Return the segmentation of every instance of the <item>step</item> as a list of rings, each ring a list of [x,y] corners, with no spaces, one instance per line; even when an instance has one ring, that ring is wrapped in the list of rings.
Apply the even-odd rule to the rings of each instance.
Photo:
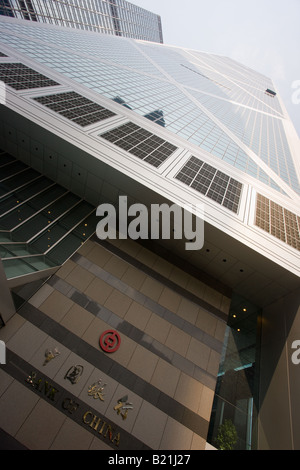
[[[0,150],[0,255],[7,278],[15,285],[20,281],[26,283],[32,279],[30,275],[40,273],[42,276],[49,273],[49,269],[59,267],[96,231],[96,209],[90,204],[40,173],[8,154]]]
[[[10,211],[18,207],[18,205],[23,203],[33,198],[42,191],[54,184],[52,181],[45,177],[41,177],[28,184],[23,188],[14,192],[7,196],[0,199],[0,217],[5,215]]]
[[[60,197],[55,202],[50,204],[43,210],[34,215],[35,211],[33,213],[33,217],[23,223],[11,231],[13,239],[17,241],[30,242],[45,231],[52,227],[52,225],[75,205],[79,204],[81,198],[71,193],[67,193]]]
[[[56,266],[48,259],[44,256],[34,256],[36,257],[22,258],[6,259],[2,260],[3,265],[7,279],[9,280],[40,271],[45,271]]]
[[[14,230],[20,225],[25,223],[28,219],[33,217],[37,212],[47,208],[53,201],[61,197],[62,195],[67,193],[67,190],[58,185],[53,185],[49,188],[47,188],[32,198],[31,198],[25,202],[21,202],[18,198],[19,203],[17,203],[14,209],[8,211],[5,215],[1,217],[0,222],[0,227],[6,230]]]

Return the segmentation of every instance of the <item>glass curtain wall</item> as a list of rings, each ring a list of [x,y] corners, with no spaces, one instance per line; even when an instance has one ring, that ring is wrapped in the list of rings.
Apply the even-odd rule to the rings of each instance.
[[[50,23],[63,26],[121,36],[157,42],[163,42],[161,19],[158,15],[130,3],[124,0],[52,0],[0,0],[0,15],[9,16],[37,22]]]
[[[219,371],[208,436],[208,442],[217,448],[225,448],[229,450],[252,450],[257,448],[257,428],[259,361],[260,329],[260,310],[249,302],[234,293],[232,300]]]

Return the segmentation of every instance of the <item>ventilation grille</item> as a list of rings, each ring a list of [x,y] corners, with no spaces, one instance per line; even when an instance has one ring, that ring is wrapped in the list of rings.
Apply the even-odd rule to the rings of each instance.
[[[60,85],[54,81],[34,70],[20,63],[2,63],[0,66],[0,80],[9,86],[17,90],[23,90],[27,89],[40,88]]]
[[[123,149],[155,167],[159,167],[169,156],[177,150],[175,146],[161,138],[140,127],[133,123],[127,123],[123,125],[105,133],[99,136]]]
[[[256,204],[256,211],[255,224],[262,229],[296,249],[300,251],[300,217],[258,193]]]
[[[176,176],[175,178],[207,197],[236,213],[238,212],[240,197],[242,188],[242,184],[208,164],[192,156]]]
[[[34,98],[34,100],[81,126],[84,127],[109,118],[115,116],[115,114],[99,105],[75,92],[65,92],[63,93],[55,94]]]

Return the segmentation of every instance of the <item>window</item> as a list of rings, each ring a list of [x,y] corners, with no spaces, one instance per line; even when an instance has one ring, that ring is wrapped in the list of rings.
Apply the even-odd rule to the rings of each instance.
[[[257,194],[256,208],[255,225],[291,246],[300,251],[300,217],[265,197],[259,194]]]
[[[175,177],[178,180],[207,197],[222,205],[228,209],[236,213],[238,212],[240,197],[242,188],[242,184],[208,164],[193,156],[192,156]]]
[[[0,80],[4,82],[7,85],[17,90],[21,90],[46,87],[60,85],[54,81],[34,70],[21,63],[2,63],[0,66]]]
[[[275,93],[274,91],[270,89],[266,89],[265,93],[270,96],[273,97],[277,96],[276,95],[276,91]]]
[[[100,137],[127,151],[131,154],[150,164],[155,167],[159,167],[177,148],[170,143],[133,123],[130,122],[103,134]]]
[[[34,98],[34,100],[47,107],[82,127],[107,119],[115,115],[114,113],[84,97],[75,92],[66,92]]]

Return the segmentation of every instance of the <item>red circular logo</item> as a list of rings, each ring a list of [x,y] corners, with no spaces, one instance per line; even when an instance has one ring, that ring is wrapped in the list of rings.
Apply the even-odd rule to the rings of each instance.
[[[114,352],[118,350],[120,346],[121,340],[120,336],[117,331],[113,330],[108,330],[104,332],[103,332],[101,336],[100,337],[100,346],[103,351],[110,353]]]

